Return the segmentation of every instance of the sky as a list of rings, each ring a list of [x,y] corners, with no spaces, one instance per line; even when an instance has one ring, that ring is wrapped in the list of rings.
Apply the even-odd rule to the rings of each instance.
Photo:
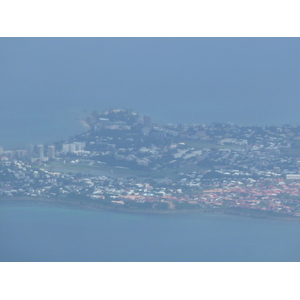
[[[51,142],[58,138],[67,138],[69,134],[84,130],[76,119],[81,118],[88,112],[113,108],[128,108],[143,114],[151,115],[154,122],[163,123],[196,123],[231,122],[242,125],[266,125],[299,124],[300,97],[300,38],[294,38],[0,38],[0,129],[0,145],[23,145],[26,138],[30,142]]]
[[[71,134],[84,130],[76,119],[84,115],[83,111],[103,110],[112,107],[120,107],[132,109],[144,114],[149,114],[156,122],[193,123],[232,122],[243,125],[299,124],[300,43],[299,38],[0,38],[0,145],[6,149],[12,147],[23,147],[28,143],[50,143],[60,138],[66,138]],[[259,267],[260,272],[266,278],[271,278],[270,284],[277,280],[274,275],[278,269],[289,275],[276,291],[276,295],[294,292],[288,284],[295,278],[292,267],[282,270],[283,266],[269,265],[265,268]],[[248,264],[245,272],[245,265],[234,265],[234,272],[229,273],[239,283],[234,291],[229,291],[239,295],[243,290],[245,280],[257,275],[257,265]],[[212,288],[209,273],[213,267],[213,274],[221,274],[222,294],[230,284],[224,279],[228,272],[228,265],[224,266],[224,270],[215,265],[201,266],[204,271],[200,274],[208,287]],[[23,289],[30,287],[23,275],[29,276],[27,265],[25,270],[15,269],[14,275],[21,274],[19,281]],[[268,28],[272,28],[276,22],[281,25],[290,21],[277,22],[282,16],[273,12],[273,23],[268,23]],[[22,9],[16,10],[12,1],[14,15],[32,20]],[[176,272],[167,272],[163,269],[161,273],[176,281]],[[261,2],[257,11],[261,14],[264,23],[267,23],[266,15],[272,15],[261,10]],[[146,278],[145,264],[135,272]],[[191,282],[181,280],[182,293],[186,293],[186,286]],[[90,286],[81,283],[82,292],[91,291]],[[35,265],[38,275],[44,270],[45,266]],[[54,7],[61,15],[65,24],[67,14]],[[185,273],[193,275],[194,267],[184,269]],[[50,269],[51,281],[57,272],[57,265],[54,270]],[[69,284],[68,295],[73,291],[74,280]],[[150,273],[147,267],[147,273],[156,275],[157,265]],[[287,3],[283,8],[296,12]],[[53,15],[50,15],[48,23],[53,26]],[[120,269],[115,266],[113,274],[120,273]],[[110,293],[113,281],[107,281]],[[264,293],[270,297],[270,289],[266,289]],[[93,274],[91,266],[85,273]],[[38,283],[46,288],[44,279]],[[268,11],[274,7],[273,3],[267,6]],[[110,264],[105,270],[109,273],[112,268]],[[39,280],[30,273],[29,279]],[[126,265],[123,273],[128,275],[128,269]],[[205,289],[206,294],[211,295],[211,290]],[[75,274],[64,271],[60,273],[71,275]],[[229,13],[219,12],[227,18]],[[34,19],[33,26],[41,22]],[[170,295],[170,289],[166,289],[166,295]],[[125,288],[130,287],[125,279]],[[238,18],[244,18],[242,14],[238,13]],[[178,271],[178,265],[174,266],[174,271]],[[73,14],[77,22],[78,14]],[[238,278],[234,274],[244,274]],[[13,266],[9,265],[8,273]],[[249,18],[255,19],[251,13]],[[18,22],[17,27],[23,26]]]

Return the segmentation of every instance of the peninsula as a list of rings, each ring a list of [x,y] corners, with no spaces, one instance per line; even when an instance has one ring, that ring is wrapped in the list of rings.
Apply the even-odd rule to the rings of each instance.
[[[139,212],[175,212],[182,211],[241,214],[246,216],[300,219],[300,126],[241,126],[230,123],[196,124],[168,124],[160,125],[153,122],[150,116],[139,114],[130,110],[115,109],[101,112],[95,111],[82,121],[88,129],[83,133],[49,145],[28,145],[27,149],[5,150],[0,147],[0,199],[8,201],[19,199],[34,199],[78,204],[90,207]]]

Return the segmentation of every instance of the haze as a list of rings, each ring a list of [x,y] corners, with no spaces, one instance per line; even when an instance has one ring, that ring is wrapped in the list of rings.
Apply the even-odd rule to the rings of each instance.
[[[66,138],[71,134],[85,130],[77,119],[84,117],[84,111],[102,110],[116,107],[132,109],[142,114],[151,115],[153,120],[160,123],[196,123],[231,122],[242,125],[266,125],[299,124],[300,42],[299,38],[0,38],[1,105],[0,116],[0,145],[5,147],[22,146],[30,142],[36,143],[51,142],[60,138]]]

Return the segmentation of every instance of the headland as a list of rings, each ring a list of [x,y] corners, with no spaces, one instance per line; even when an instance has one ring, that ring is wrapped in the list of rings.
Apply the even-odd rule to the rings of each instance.
[[[102,112],[95,111],[87,118],[83,120],[88,128],[86,132],[61,141],[46,145],[28,145],[26,149],[8,150],[0,149],[0,200],[29,200],[46,201],[78,205],[91,208],[140,213],[187,213],[191,212],[241,215],[252,217],[300,220],[300,126],[241,126],[230,123],[198,124],[170,124],[160,125],[153,122],[150,116],[142,116],[130,110],[116,109]]]

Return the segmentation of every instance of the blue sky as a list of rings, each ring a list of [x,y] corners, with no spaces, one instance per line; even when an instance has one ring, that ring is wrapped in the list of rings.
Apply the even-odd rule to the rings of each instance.
[[[69,120],[81,115],[84,110],[88,111],[119,107],[132,109],[144,114],[152,115],[155,122],[193,123],[232,122],[243,125],[299,124],[300,97],[300,38],[295,38],[0,38],[1,109],[0,114],[0,127],[5,127],[9,123],[15,128],[23,128],[33,126],[34,122],[43,126],[54,121],[64,117]]]

